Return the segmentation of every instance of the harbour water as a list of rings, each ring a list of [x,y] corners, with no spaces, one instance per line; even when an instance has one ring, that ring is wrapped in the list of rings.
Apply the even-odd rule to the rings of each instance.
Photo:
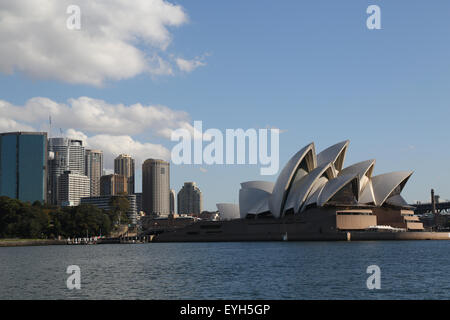
[[[221,299],[427,299],[450,299],[450,241],[376,241],[372,242],[269,242],[247,243],[160,243],[119,245],[14,247],[0,248],[0,299],[191,299],[198,300]],[[81,290],[68,290],[66,284],[67,277],[66,270],[69,265],[78,265],[81,270]],[[381,290],[368,290],[366,283],[370,275],[366,271],[372,264],[381,268]]]

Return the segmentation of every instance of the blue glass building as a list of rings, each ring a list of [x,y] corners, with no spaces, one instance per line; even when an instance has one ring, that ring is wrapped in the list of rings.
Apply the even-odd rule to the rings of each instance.
[[[43,132],[13,132],[11,133],[0,133],[0,196],[6,196],[24,201],[33,202],[37,200],[45,203],[47,199],[47,133]]]

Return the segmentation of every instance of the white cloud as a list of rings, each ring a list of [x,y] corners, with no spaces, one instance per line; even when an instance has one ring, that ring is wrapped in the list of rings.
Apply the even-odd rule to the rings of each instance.
[[[192,60],[188,60],[181,58],[177,58],[176,61],[176,63],[179,69],[184,72],[188,72],[188,73],[193,71],[197,68],[203,66],[207,65],[205,64],[207,63],[203,62],[201,58],[196,58]]]
[[[45,126],[51,116],[53,128],[73,128],[89,134],[134,135],[145,132],[163,138],[170,139],[172,130],[183,128],[193,132],[193,128],[190,122],[189,116],[186,112],[173,110],[165,106],[143,105],[139,103],[130,105],[116,104],[110,104],[102,100],[85,97],[81,97],[74,99],[69,99],[67,104],[59,103],[45,97],[36,97],[29,100],[22,106],[16,106],[6,101],[0,100],[0,120],[20,123],[24,126],[35,127],[36,123],[40,123],[42,128],[49,128]]]
[[[0,132],[15,131],[48,131],[49,114],[52,116],[52,125],[54,129],[65,128],[63,136],[75,138],[85,141],[86,147],[99,149],[104,152],[105,169],[113,169],[113,159],[122,153],[131,154],[136,160],[136,165],[138,168],[145,159],[152,158],[170,160],[170,152],[164,145],[152,143],[148,140],[153,135],[169,141],[171,131],[180,128],[185,128],[193,132],[188,113],[181,111],[176,111],[164,106],[146,106],[139,104],[127,106],[120,104],[110,104],[104,101],[85,97],[70,99],[68,104],[59,103],[47,98],[37,97],[29,100],[22,106],[17,106],[0,99]],[[139,134],[141,137],[145,135],[147,141],[138,141],[135,136]],[[60,136],[59,131],[57,135],[53,132],[51,136]]]
[[[117,157],[118,155],[123,153],[132,155],[136,162],[136,167],[139,168],[146,159],[151,158],[162,159],[168,161],[170,160],[170,151],[160,144],[144,143],[135,140],[131,137],[126,135],[116,136],[102,134],[89,137],[82,132],[71,129],[70,128],[66,133],[67,138],[68,137],[79,139],[84,141],[84,145],[89,148],[98,149],[102,150],[104,155],[104,168],[113,168],[113,159]]]
[[[99,1],[77,0],[75,4],[81,8],[81,30],[70,30],[65,26],[70,14],[66,14],[67,6],[74,4],[72,0],[47,0],[43,1],[15,0],[13,1],[0,1],[0,72],[12,74],[16,70],[37,78],[57,79],[63,82],[100,85],[106,80],[119,80],[129,78],[145,72],[155,75],[173,74],[170,63],[164,59],[168,47],[173,40],[169,28],[181,26],[188,21],[188,16],[182,7],[163,0],[105,0]]]
[[[14,120],[5,118],[4,117],[0,117],[0,132],[4,132],[23,131],[32,131],[33,129],[32,127],[18,122]]]

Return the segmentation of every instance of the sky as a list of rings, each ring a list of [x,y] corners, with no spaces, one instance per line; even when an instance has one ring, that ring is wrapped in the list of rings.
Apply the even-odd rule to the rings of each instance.
[[[170,151],[176,143],[170,140],[171,132],[179,128],[192,129],[194,120],[202,121],[204,129],[280,128],[280,168],[302,147],[314,140],[317,152],[340,141],[350,140],[345,166],[368,159],[377,159],[374,174],[407,170],[415,171],[402,193],[408,202],[428,201],[431,187],[444,199],[450,199],[450,137],[448,121],[450,114],[450,2],[445,0],[427,1],[334,1],[330,0],[312,1],[287,0],[279,1],[216,1],[108,0],[102,1],[76,0],[8,1],[0,0],[0,132],[23,130],[49,131],[49,114],[52,118],[52,136],[81,137],[89,147],[102,149],[105,154],[105,169],[112,170],[114,157],[121,153],[130,153],[137,161],[137,191],[141,190],[141,163],[148,158],[170,159]],[[171,164],[171,187],[178,192],[185,181],[195,181],[203,192],[205,210],[216,210],[215,203],[238,202],[239,183],[256,179],[274,181],[278,175],[260,176],[260,165],[177,165]],[[369,30],[366,25],[368,5],[379,5],[381,12],[381,30]],[[65,11],[72,3],[81,9],[80,30],[67,28],[67,20],[74,13]]]

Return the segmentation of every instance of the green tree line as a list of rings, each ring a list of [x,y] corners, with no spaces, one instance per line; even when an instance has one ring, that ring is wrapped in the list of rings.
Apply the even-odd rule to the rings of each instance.
[[[113,197],[111,203],[111,210],[107,211],[100,209],[95,206],[83,204],[75,207],[65,207],[51,206],[37,201],[32,204],[7,197],[1,195],[0,200],[0,238],[18,238],[53,239],[59,236],[64,238],[71,237],[84,237],[87,233],[91,236],[98,235],[108,235],[119,223],[124,224],[128,223],[128,219],[126,213],[128,209],[128,200],[124,197]]]

